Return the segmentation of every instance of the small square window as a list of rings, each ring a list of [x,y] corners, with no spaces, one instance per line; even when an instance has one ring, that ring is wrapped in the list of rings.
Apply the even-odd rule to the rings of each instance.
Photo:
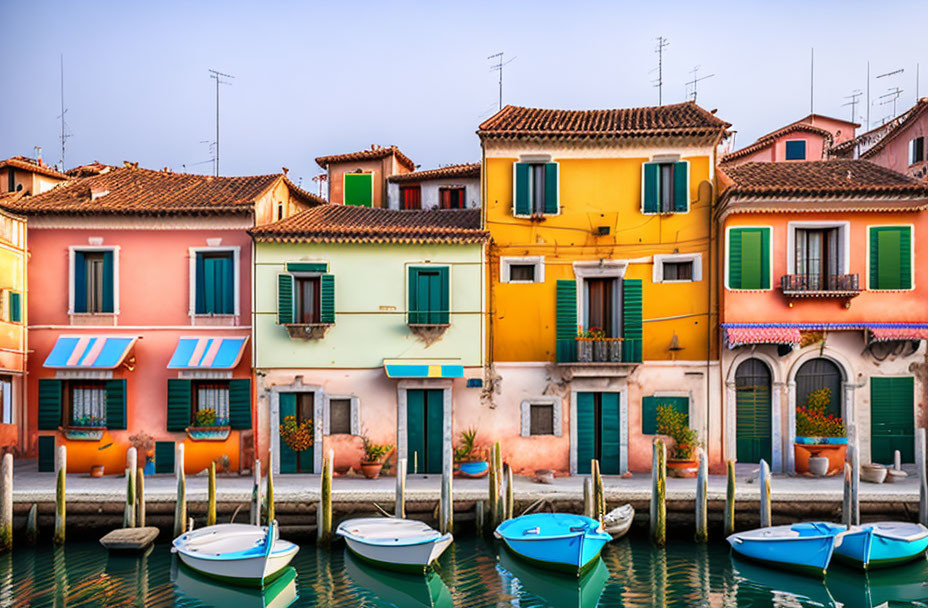
[[[554,435],[554,404],[546,403],[548,404],[530,404],[530,436],[543,435]]]
[[[806,142],[802,140],[786,141],[785,144],[785,160],[806,160]]]
[[[688,261],[674,262],[663,262],[663,279],[666,281],[691,281],[693,278],[693,260]]]
[[[421,187],[418,185],[409,185],[405,186],[400,186],[399,190],[400,196],[400,208],[406,210],[416,210],[421,209]]]
[[[339,399],[329,399],[329,435],[340,434],[351,434],[351,399],[339,398]]]
[[[500,282],[505,283],[542,283],[545,281],[544,272],[544,257],[500,257]]]
[[[535,280],[535,274],[536,266],[533,264],[510,264],[510,281],[515,282],[515,281],[534,282]]]
[[[909,165],[912,165],[921,162],[925,160],[925,150],[924,137],[916,137],[909,141]]]
[[[446,187],[440,189],[440,209],[463,209],[466,207],[465,202],[465,187]]]

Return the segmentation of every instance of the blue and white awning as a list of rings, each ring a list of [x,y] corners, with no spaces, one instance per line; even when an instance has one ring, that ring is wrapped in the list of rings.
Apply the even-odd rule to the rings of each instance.
[[[236,367],[240,361],[248,338],[242,337],[221,338],[217,337],[181,337],[168,365],[168,369],[230,370]]]
[[[395,359],[384,359],[384,365],[387,377],[394,378],[460,378],[464,376],[462,363],[459,359],[441,360]]]
[[[132,336],[59,336],[51,352],[43,364],[46,368],[69,369],[112,369],[118,367],[124,360],[138,339]]]

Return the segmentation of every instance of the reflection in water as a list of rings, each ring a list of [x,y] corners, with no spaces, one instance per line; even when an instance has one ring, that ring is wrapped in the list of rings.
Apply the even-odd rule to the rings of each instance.
[[[731,558],[727,544],[720,542],[700,546],[686,540],[672,540],[666,549],[654,550],[645,539],[625,539],[609,544],[602,553],[602,563],[580,581],[537,570],[502,553],[498,543],[461,535],[444,555],[437,573],[412,579],[359,563],[345,555],[342,544],[336,544],[330,553],[305,544],[286,575],[262,591],[228,587],[179,568],[173,570],[169,544],[157,544],[147,556],[110,556],[96,543],[72,542],[64,548],[16,546],[12,554],[0,555],[0,606],[183,606],[233,608],[253,606],[299,606],[364,607],[445,606],[464,607],[509,606],[528,608],[555,606],[623,606],[632,608],[656,606],[771,607],[820,606],[873,607],[889,602],[928,602],[928,562],[923,561],[866,575],[834,564],[824,580],[788,574]]]

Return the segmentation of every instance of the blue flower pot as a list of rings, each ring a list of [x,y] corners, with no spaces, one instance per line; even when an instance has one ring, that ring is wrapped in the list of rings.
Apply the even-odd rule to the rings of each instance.
[[[479,462],[463,462],[459,464],[459,471],[468,475],[480,475],[488,470],[488,462],[484,461]]]

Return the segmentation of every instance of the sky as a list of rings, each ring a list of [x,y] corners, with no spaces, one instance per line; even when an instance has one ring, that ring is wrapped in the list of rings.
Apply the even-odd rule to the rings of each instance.
[[[871,121],[874,127],[893,110],[878,98],[894,86],[903,89],[895,107],[898,115],[916,101],[916,65],[921,63],[921,96],[928,96],[928,48],[924,36],[928,2],[846,1],[607,2],[516,2],[471,0],[467,2],[176,2],[28,2],[1,0],[4,30],[0,40],[5,85],[0,101],[0,157],[32,155],[39,145],[46,163],[60,162],[60,56],[64,63],[64,102],[68,135],[64,161],[66,168],[96,160],[116,165],[127,159],[144,167],[201,173],[212,172],[210,143],[215,141],[216,87],[209,68],[235,76],[221,89],[220,170],[223,175],[255,175],[290,169],[290,177],[312,190],[311,178],[321,172],[314,158],[393,143],[423,168],[480,160],[477,126],[498,109],[498,75],[487,56],[504,51],[503,103],[535,107],[581,109],[648,106],[658,104],[656,37],[670,41],[663,54],[663,103],[688,100],[686,84],[699,66],[698,103],[734,125],[739,148],[760,136],[810,113],[810,53],[814,47],[814,112],[845,118],[852,116],[847,97],[855,90],[866,92],[868,59],[871,66]],[[862,95],[856,118],[865,124],[866,108]],[[902,69],[902,73],[877,79],[876,75]]]

